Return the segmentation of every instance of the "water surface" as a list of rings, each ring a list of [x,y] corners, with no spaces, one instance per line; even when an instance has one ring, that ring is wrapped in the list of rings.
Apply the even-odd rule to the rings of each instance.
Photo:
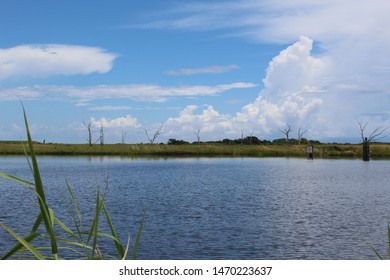
[[[66,192],[65,178],[70,182],[88,223],[92,218],[87,215],[93,211],[97,185],[104,187],[108,179],[107,204],[121,239],[126,240],[129,232],[134,241],[144,207],[148,210],[138,255],[138,259],[377,259],[366,243],[370,242],[384,254],[386,248],[387,226],[390,215],[389,161],[331,160],[313,160],[285,158],[212,158],[150,159],[137,159],[113,157],[40,157],[39,162],[49,202],[58,216],[65,217],[69,215],[64,199]],[[29,194],[22,188],[1,178],[0,183],[0,221],[20,232],[27,232],[34,221],[36,211]],[[30,179],[29,169],[24,157],[0,157],[0,171]],[[4,231],[0,231],[0,252],[9,247],[9,237]],[[106,248],[107,244],[103,243],[102,248]]]

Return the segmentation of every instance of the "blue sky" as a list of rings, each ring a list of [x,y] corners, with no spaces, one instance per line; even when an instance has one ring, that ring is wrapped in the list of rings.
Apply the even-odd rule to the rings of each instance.
[[[143,0],[88,1],[4,0],[0,12],[0,139],[24,139],[21,100],[27,111],[33,136],[38,141],[69,143],[86,143],[87,134],[83,123],[93,122],[94,139],[98,139],[100,124],[104,127],[106,143],[121,143],[122,132],[126,132],[126,143],[147,142],[145,129],[152,133],[162,125],[162,132],[156,142],[165,142],[170,138],[197,141],[194,132],[200,131],[201,140],[233,139],[252,134],[262,139],[283,138],[281,130],[290,124],[292,131],[290,137],[296,137],[299,128],[309,128],[304,137],[326,141],[360,142],[359,121],[367,124],[365,133],[369,135],[377,127],[390,126],[390,4],[381,0],[364,1],[360,0],[298,0],[172,1]],[[390,141],[388,135],[382,140]]]

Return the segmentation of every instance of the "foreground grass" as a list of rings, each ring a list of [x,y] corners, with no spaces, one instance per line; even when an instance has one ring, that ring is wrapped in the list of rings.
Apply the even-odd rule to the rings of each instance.
[[[86,228],[83,224],[83,220],[75,197],[69,184],[66,182],[68,192],[70,200],[68,203],[69,212],[74,224],[70,225],[64,224],[55,214],[46,198],[44,185],[42,181],[35,150],[35,146],[30,134],[27,118],[24,111],[24,116],[27,135],[27,148],[25,148],[24,143],[21,144],[32,173],[34,181],[30,182],[2,172],[0,172],[0,177],[16,182],[30,191],[35,195],[36,199],[35,205],[39,208],[39,212],[29,234],[23,237],[17,233],[10,227],[4,224],[0,224],[0,228],[2,228],[15,238],[16,244],[11,250],[0,258],[3,260],[16,257],[21,258],[34,258],[42,260],[52,259],[57,260],[65,257],[71,252],[80,259],[127,259],[130,242],[130,236],[126,245],[121,243],[114,226],[105,203],[105,191],[107,187],[102,191],[97,187],[95,210],[94,217],[91,225]],[[114,256],[106,254],[99,249],[98,242],[101,238],[106,238],[112,241],[113,246],[115,246],[118,256]],[[135,259],[141,235],[146,212],[144,211],[137,237],[134,246],[131,258]],[[110,232],[100,232],[99,225],[102,219],[105,219],[109,226]],[[44,245],[39,247],[35,246],[34,243],[39,240]]]
[[[212,144],[203,143],[199,145],[195,144],[176,145],[158,144],[153,145],[147,144],[116,144],[94,145],[91,147],[86,144],[35,144],[34,147],[36,155],[111,155],[137,157],[178,157],[182,156],[195,157],[209,156],[246,157],[306,157],[306,145],[244,145]],[[320,144],[314,146],[314,158],[362,158],[362,145],[346,144]],[[371,146],[371,157],[374,159],[390,159],[390,144],[379,144],[373,143]],[[0,143],[0,155],[9,155],[24,154],[23,145],[15,143]]]

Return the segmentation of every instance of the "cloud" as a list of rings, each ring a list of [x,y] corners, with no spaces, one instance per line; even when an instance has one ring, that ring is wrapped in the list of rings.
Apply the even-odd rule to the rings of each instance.
[[[170,75],[187,75],[206,74],[216,74],[228,72],[235,69],[239,69],[240,67],[236,65],[230,65],[226,66],[212,66],[204,68],[189,69],[169,70],[164,72],[165,74]]]
[[[98,119],[91,117],[90,121],[94,127],[98,127],[102,126],[106,129],[107,128],[136,128],[140,127],[140,125],[137,119],[128,115],[126,116],[113,119],[102,118]]]
[[[287,123],[291,125],[298,125],[299,123],[312,121],[312,113],[319,108],[323,101],[322,90],[323,85],[322,76],[328,73],[330,63],[326,57],[322,58],[316,58],[311,55],[313,41],[306,37],[302,36],[299,41],[293,44],[282,51],[270,62],[266,73],[266,77],[263,79],[264,89],[260,92],[259,96],[254,102],[247,105],[237,114],[236,120],[240,122],[248,122],[252,125],[262,126],[262,133],[268,133],[273,129],[283,126]]]
[[[93,133],[95,138],[100,139],[97,135],[98,131],[97,130],[103,127],[104,139],[105,143],[120,143],[120,138],[123,142],[123,137],[129,132],[136,132],[137,135],[140,135],[139,130],[141,126],[137,119],[129,115],[112,119],[104,117],[97,119],[93,117],[89,118],[91,123],[94,131]],[[99,134],[100,137],[100,131]]]
[[[109,53],[102,49],[93,47],[66,45],[60,45],[53,44],[49,45],[23,45],[5,49],[0,49],[0,80],[30,77],[45,77],[57,75],[85,75],[93,73],[105,73],[111,70],[113,62],[116,57],[114,53]]]
[[[8,89],[0,89],[0,98],[3,100],[14,100],[19,99],[23,100],[44,98],[49,99],[62,99],[71,100],[83,103],[93,100],[99,99],[118,98],[125,98],[137,101],[158,102],[163,102],[172,97],[185,97],[208,96],[213,96],[229,90],[256,87],[257,85],[252,83],[236,82],[238,83],[224,84],[213,86],[192,86],[170,87],[166,87],[158,85],[148,84],[111,85],[106,85],[87,87],[63,86],[45,86],[23,87]]]
[[[302,35],[299,40],[283,50],[270,61],[263,81],[264,87],[255,100],[245,106],[233,116],[222,114],[210,106],[201,112],[197,112],[198,106],[190,105],[181,111],[178,117],[168,119],[167,124],[173,126],[170,130],[173,138],[174,132],[201,130],[204,136],[221,139],[225,137],[239,137],[241,130],[248,134],[252,132],[259,137],[271,139],[284,137],[279,131],[288,124],[293,128],[293,134],[297,133],[299,127],[311,127],[307,137],[319,139],[346,138],[354,135],[359,138],[357,121],[361,119],[367,120],[374,127],[389,124],[388,93],[372,91],[365,93],[359,85],[341,84],[332,85],[326,77],[330,77],[337,62],[325,55],[317,56],[312,55],[313,45],[313,40]],[[182,132],[190,138],[192,133]]]
[[[245,36],[263,42],[287,42],[293,40],[303,34],[316,39],[322,38],[330,40],[347,36],[358,36],[376,31],[380,37],[384,37],[387,31],[379,27],[389,23],[387,14],[388,4],[381,0],[372,0],[369,5],[365,0],[352,0],[336,1],[320,0],[316,1],[304,0],[287,1],[281,0],[237,0],[239,1],[185,2],[159,14],[155,13],[147,18],[156,17],[155,21],[130,25],[129,28],[159,29],[179,29],[207,31],[219,29],[236,36]]]
[[[263,78],[264,87],[255,101],[245,106],[234,116],[219,114],[213,107],[209,106],[199,114],[194,113],[200,107],[192,105],[185,108],[178,117],[168,119],[167,123],[174,127],[173,131],[189,131],[200,128],[203,132],[212,132],[218,135],[239,135],[241,130],[254,131],[263,137],[272,135],[288,123],[293,126],[307,125],[309,123],[316,122],[315,115],[323,102],[323,93],[321,89],[321,78],[329,69],[329,62],[327,58],[316,58],[311,55],[313,41],[306,37],[302,36],[299,41],[293,44],[282,51],[270,61],[264,80]]]
[[[221,114],[212,107],[214,106],[206,105],[204,109],[198,114],[195,112],[201,107],[194,105],[189,105],[180,112],[178,117],[172,117],[167,120],[164,124],[164,134],[168,137],[177,137],[179,131],[181,136],[190,139],[194,137],[194,131],[200,130],[200,134],[208,138],[215,138],[217,135],[217,139],[222,134],[216,135],[216,132],[226,133],[232,129],[231,115]]]
[[[146,23],[138,28],[178,29],[196,31],[209,31],[218,30],[228,36],[244,37],[256,42],[269,43],[290,44],[303,35],[314,40],[320,51],[334,62],[337,62],[327,78],[334,85],[342,85],[346,83],[358,86],[363,91],[373,87],[385,92],[389,86],[388,77],[388,70],[390,66],[390,38],[388,30],[385,26],[390,26],[390,18],[387,12],[390,6],[386,1],[374,0],[369,3],[364,0],[352,0],[336,1],[320,0],[316,1],[302,0],[289,1],[281,0],[240,0],[238,1],[221,1],[184,3],[164,12],[160,18],[158,12],[149,18],[157,17],[155,24]]]
[[[312,136],[320,138],[350,137],[357,134],[356,121],[363,119],[375,126],[385,125],[390,122],[390,115],[387,107],[389,103],[390,36],[387,28],[390,24],[390,19],[388,15],[389,3],[379,0],[369,2],[362,0],[329,1],[325,0],[312,1],[306,0],[287,1],[283,0],[240,0],[238,1],[223,1],[183,3],[168,11],[169,17],[159,18],[153,24],[138,26],[144,28],[177,29],[193,31],[219,31],[227,36],[244,37],[254,42],[265,43],[291,44],[269,63],[266,76],[263,81],[264,87],[256,100],[245,106],[231,119],[232,123],[257,132],[262,136],[270,135],[281,126],[290,123],[293,127],[310,122]]]

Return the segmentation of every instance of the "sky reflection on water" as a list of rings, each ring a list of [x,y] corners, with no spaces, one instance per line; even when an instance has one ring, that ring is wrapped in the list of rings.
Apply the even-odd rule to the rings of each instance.
[[[70,183],[87,221],[93,219],[87,215],[93,210],[97,184],[104,185],[108,177],[107,205],[120,236],[125,242],[129,232],[134,239],[144,207],[149,209],[138,254],[139,259],[377,259],[365,242],[369,242],[384,252],[386,245],[386,229],[390,214],[388,203],[390,199],[388,161],[363,162],[359,160],[314,160],[278,158],[263,159],[253,158],[195,158],[173,159],[126,159],[114,157],[97,158],[77,157],[41,157],[39,161],[49,202],[60,217],[68,215],[63,196],[66,192],[65,178]],[[35,214],[27,192],[20,188],[10,187],[8,181],[0,179],[0,187],[4,190],[0,196],[0,221],[20,231],[30,230]],[[26,178],[30,177],[27,163],[23,157],[0,157],[1,171]],[[3,230],[0,234],[0,253],[10,239]],[[102,248],[112,248],[111,244],[102,243]],[[20,223],[19,214],[27,217]]]

